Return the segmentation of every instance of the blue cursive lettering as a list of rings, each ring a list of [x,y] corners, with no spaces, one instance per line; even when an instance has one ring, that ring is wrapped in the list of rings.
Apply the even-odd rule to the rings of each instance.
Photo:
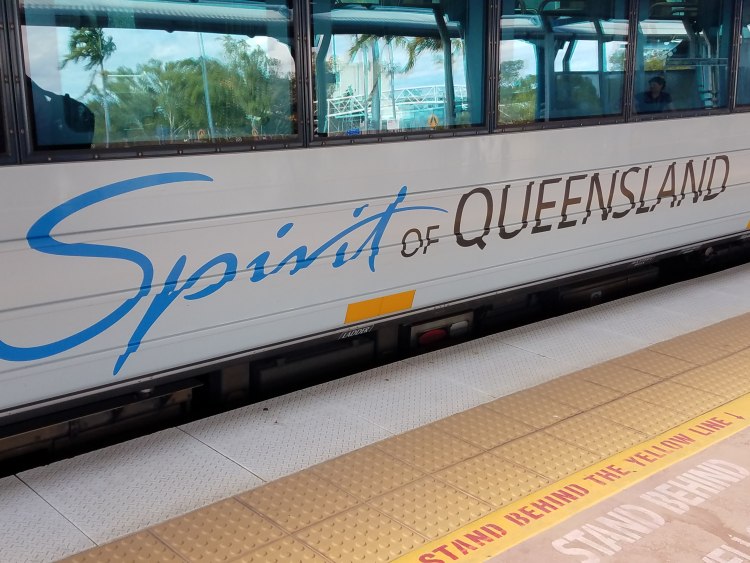
[[[327,256],[331,258],[331,267],[339,268],[363,255],[367,255],[369,268],[374,273],[383,236],[395,214],[420,211],[448,212],[444,209],[430,206],[401,206],[408,195],[405,185],[383,211],[364,215],[368,205],[363,205],[353,210],[353,217],[358,220],[311,250],[307,245],[300,245],[275,264],[268,264],[272,257],[271,250],[264,250],[251,260],[244,270],[238,270],[238,257],[231,253],[223,253],[206,262],[182,282],[188,256],[180,256],[172,267],[158,293],[154,294],[143,316],[131,336],[124,351],[117,359],[113,373],[117,374],[130,356],[138,350],[147,333],[172,304],[180,297],[186,300],[198,300],[210,296],[237,278],[238,273],[248,271],[250,283],[258,283],[287,269],[291,276]],[[150,259],[140,252],[122,247],[84,243],[62,243],[51,235],[52,230],[63,221],[78,212],[93,205],[133,191],[173,183],[196,181],[214,181],[210,177],[195,173],[178,172],[139,177],[101,187],[71,199],[48,212],[33,224],[26,235],[29,247],[42,253],[65,256],[124,260],[138,266],[142,275],[141,283],[136,293],[103,318],[77,333],[51,343],[29,347],[15,347],[0,339],[0,359],[15,361],[27,361],[45,358],[70,350],[104,332],[130,313],[138,303],[152,292],[154,268]],[[276,237],[282,240],[293,228],[295,223],[286,223],[277,232]],[[215,280],[205,287],[191,293],[191,289],[205,276]],[[354,234],[366,237],[354,250],[350,250],[351,238]]]
[[[13,361],[29,361],[52,356],[71,349],[104,332],[124,317],[150,292],[153,279],[153,266],[151,261],[143,254],[134,250],[120,247],[86,243],[63,243],[53,237],[50,232],[61,222],[79,211],[111,198],[141,189],[170,183],[190,181],[212,181],[208,176],[191,173],[169,173],[140,177],[104,186],[76,197],[58,206],[45,214],[32,225],[27,234],[27,240],[30,247],[40,252],[53,255],[124,260],[132,263],[139,267],[142,273],[142,280],[139,288],[134,296],[126,300],[113,311],[92,325],[79,332],[57,341],[42,345],[24,348],[12,346],[0,339],[0,358]]]

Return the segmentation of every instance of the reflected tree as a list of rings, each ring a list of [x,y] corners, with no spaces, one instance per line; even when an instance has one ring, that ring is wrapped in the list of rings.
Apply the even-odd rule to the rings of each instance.
[[[361,52],[366,61],[368,50],[371,56],[373,84],[367,96],[367,101],[366,105],[371,105],[372,109],[372,120],[377,131],[381,128],[381,95],[382,83],[381,85],[382,64],[380,58],[380,37],[368,34],[354,35],[354,41],[349,50],[349,55],[352,60]],[[387,45],[391,45],[395,41],[402,41],[402,38],[394,36],[385,36],[383,39]],[[394,96],[393,75],[391,73],[391,95]],[[391,60],[391,67],[393,67],[393,60]],[[395,107],[393,112],[395,116]]]
[[[525,64],[524,60],[506,60],[501,63],[500,68],[498,96],[499,102],[500,121],[504,123],[517,123],[532,122],[536,119],[537,77],[533,74],[522,76]]]
[[[217,136],[232,139],[269,134],[290,134],[294,129],[292,112],[294,76],[290,73],[284,74],[279,70],[281,62],[270,57],[259,47],[251,48],[244,40],[227,37],[221,38],[224,54],[220,60],[191,58],[167,62],[153,59],[134,68],[119,67],[109,81],[112,112],[112,129],[117,141],[128,143],[152,142],[155,138],[162,142],[190,142],[209,139],[206,94],[210,96]],[[95,97],[89,103],[96,107],[99,98]]]
[[[116,51],[116,46],[111,36],[105,36],[103,28],[97,27],[81,27],[72,30],[68,43],[68,52],[63,59],[61,68],[70,62],[78,63],[83,61],[84,70],[94,70],[91,81],[85,93],[100,94],[101,102],[103,108],[105,128],[105,138],[106,146],[110,145],[110,130],[111,126],[107,82],[107,75],[104,68],[104,62]],[[97,71],[101,77],[102,83],[102,90],[100,93],[94,84]]]

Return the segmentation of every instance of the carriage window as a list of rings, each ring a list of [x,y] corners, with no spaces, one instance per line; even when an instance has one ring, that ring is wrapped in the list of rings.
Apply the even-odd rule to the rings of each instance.
[[[500,65],[498,124],[507,125],[622,114],[626,48],[628,31],[627,0],[502,0]]]
[[[728,62],[732,28],[732,2],[728,0],[650,0],[641,2],[637,44],[634,102],[635,111],[642,114],[653,114],[678,110],[694,110],[726,107],[728,98]]]
[[[421,0],[313,0],[313,49],[316,135],[321,136],[352,136],[377,133],[440,129],[482,125],[484,121],[485,29],[485,3],[468,0],[443,0],[428,2]]]
[[[750,105],[750,0],[744,0],[742,14],[741,40],[739,50],[739,69],[737,85],[737,103],[743,105]]]
[[[2,91],[0,91],[0,155],[5,154],[7,149],[6,146],[6,139],[7,131],[5,126],[4,115],[4,111],[3,103],[4,103]]]
[[[71,2],[67,0],[21,0],[20,7],[28,98],[36,147],[42,149],[91,147],[98,148],[153,145],[254,142],[258,140],[284,138],[296,134],[294,62],[292,49],[290,1],[212,0],[168,0],[136,1],[132,0]]]

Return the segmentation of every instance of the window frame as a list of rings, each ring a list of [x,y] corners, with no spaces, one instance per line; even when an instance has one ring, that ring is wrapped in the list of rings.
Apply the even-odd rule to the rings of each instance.
[[[676,110],[659,113],[639,113],[635,111],[635,77],[637,70],[635,66],[636,51],[638,47],[637,42],[637,28],[640,24],[640,8],[642,3],[650,0],[629,0],[633,3],[634,12],[631,17],[632,30],[635,36],[633,42],[633,51],[631,59],[630,78],[632,82],[629,94],[631,101],[627,121],[636,123],[641,122],[656,121],[718,115],[727,115],[735,111],[733,93],[736,88],[736,76],[732,77],[732,71],[737,55],[735,44],[737,37],[735,31],[738,26],[737,18],[741,15],[737,8],[741,6],[743,0],[726,0],[732,2],[732,17],[736,19],[732,21],[731,31],[733,35],[730,41],[727,73],[727,106],[722,108],[709,108],[682,110]]]
[[[80,161],[250,152],[291,148],[314,147],[466,137],[470,136],[642,122],[750,112],[750,104],[737,104],[740,31],[745,4],[744,0],[732,0],[733,21],[727,75],[727,107],[676,111],[659,114],[637,114],[634,106],[636,69],[635,65],[640,7],[645,0],[629,0],[628,7],[629,28],[626,55],[622,114],[613,116],[584,117],[520,124],[497,124],[501,35],[500,20],[503,2],[512,2],[516,0],[489,0],[484,3],[484,42],[485,56],[484,95],[484,125],[442,130],[417,130],[393,133],[381,132],[349,137],[315,137],[314,132],[313,101],[314,97],[312,45],[312,3],[308,0],[291,0],[291,47],[295,68],[297,105],[296,109],[297,129],[295,138],[231,144],[215,143],[196,145],[147,145],[124,148],[36,150],[33,146],[29,127],[33,118],[28,106],[22,47],[20,0],[8,0],[0,9],[0,65],[8,79],[0,81],[0,117],[6,150],[0,153],[0,165],[29,163]]]
[[[377,143],[386,143],[436,139],[454,138],[489,134],[491,130],[488,90],[491,79],[490,61],[494,52],[491,39],[494,27],[490,19],[493,10],[500,0],[490,0],[484,3],[484,11],[483,15],[485,24],[483,42],[485,51],[483,87],[484,102],[483,115],[485,124],[477,126],[466,126],[437,130],[418,129],[391,133],[384,131],[353,136],[315,136],[314,131],[314,90],[316,86],[312,82],[312,69],[315,63],[312,56],[312,41],[314,37],[311,6],[312,2],[307,0],[301,0],[307,5],[309,14],[306,29],[309,35],[306,45],[305,59],[309,61],[310,75],[310,102],[307,109],[310,113],[308,122],[309,134],[307,145],[317,147]]]
[[[15,120],[14,93],[11,86],[14,76],[10,53],[13,42],[12,26],[9,17],[8,7],[7,3],[0,7],[0,133],[4,147],[0,152],[0,165],[18,164],[18,152]]]
[[[742,22],[744,15],[745,2],[750,13],[750,1],[746,0],[735,0],[733,18],[734,16],[733,37],[731,42],[730,65],[730,81],[729,101],[731,112],[742,113],[750,112],[750,101],[746,104],[741,104],[737,103],[737,94],[739,82],[740,52]]]
[[[629,0],[628,13],[629,28],[625,64],[625,74],[623,98],[623,111],[621,115],[615,116],[563,119],[547,122],[503,125],[495,123],[498,116],[494,115],[495,126],[493,133],[506,133],[604,125],[623,123],[631,123],[721,115],[750,112],[750,103],[743,105],[736,105],[737,72],[739,57],[739,38],[738,33],[741,23],[743,0],[732,0],[732,37],[730,44],[727,78],[727,86],[728,90],[727,107],[686,110],[678,110],[664,113],[644,114],[635,112],[635,61],[640,9],[641,4],[649,0]],[[502,11],[498,8],[497,18],[491,22],[494,28],[497,44],[493,50],[496,54],[497,60],[496,68],[490,69],[496,82],[499,72],[501,34],[499,20]],[[498,0],[498,2],[512,2],[516,0]],[[493,110],[497,111],[497,99]]]
[[[226,143],[211,142],[199,145],[189,144],[153,145],[147,144],[130,147],[35,149],[31,132],[33,127],[33,114],[30,104],[30,95],[25,79],[25,60],[23,49],[20,0],[11,0],[7,4],[8,15],[11,20],[12,32],[10,42],[13,48],[11,66],[14,70],[14,82],[16,95],[15,112],[19,121],[19,131],[20,159],[24,162],[31,163],[106,160],[214,154],[227,154],[302,147],[306,144],[301,108],[303,78],[301,57],[305,54],[299,50],[300,24],[299,7],[307,2],[303,0],[291,0],[292,14],[290,24],[290,46],[294,60],[297,107],[296,115],[297,123],[296,135],[287,139],[260,140],[256,142]]]
[[[505,124],[497,123],[498,95],[496,90],[494,98],[494,133],[507,133],[549,130],[569,128],[588,127],[600,125],[608,125],[629,122],[627,102],[629,98],[628,85],[628,80],[631,75],[628,66],[631,59],[630,51],[633,47],[632,38],[633,33],[632,16],[633,5],[638,3],[638,0],[628,0],[628,8],[627,13],[629,26],[628,31],[625,64],[625,68],[623,72],[623,94],[622,109],[619,114],[602,116],[586,116],[566,119],[561,117],[550,121],[536,121],[527,123]],[[515,2],[515,0],[498,0],[498,8],[496,17],[493,23],[496,34],[496,65],[494,69],[494,83],[499,85],[499,76],[501,59],[500,52],[502,40],[502,34],[500,22],[502,15],[502,2]]]

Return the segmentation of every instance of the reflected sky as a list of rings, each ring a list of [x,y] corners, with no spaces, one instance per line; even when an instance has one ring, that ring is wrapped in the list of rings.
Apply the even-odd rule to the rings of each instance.
[[[67,53],[71,29],[42,26],[25,26],[24,32],[27,72],[38,85],[47,90],[59,93],[66,93],[74,98],[81,99],[92,79],[94,71],[84,69],[85,62],[69,63],[61,71],[62,63]],[[144,64],[152,59],[168,62],[200,57],[199,34],[194,32],[168,32],[160,30],[139,30],[111,28],[105,30],[105,35],[112,37],[117,49],[105,62],[105,68],[111,76],[120,68],[135,69],[138,64]],[[281,73],[292,73],[294,64],[288,46],[271,37],[241,37],[251,50],[257,46],[261,47],[269,56],[279,61]],[[206,57],[220,60],[224,59],[222,41],[224,34],[202,33]],[[101,84],[98,76],[95,84]]]

